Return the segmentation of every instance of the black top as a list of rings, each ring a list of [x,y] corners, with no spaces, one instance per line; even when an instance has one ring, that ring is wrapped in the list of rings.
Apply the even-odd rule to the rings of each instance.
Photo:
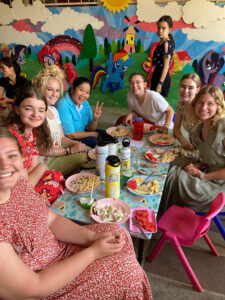
[[[0,86],[4,88],[5,90],[5,94],[7,98],[13,99],[15,92],[17,88],[28,87],[32,86],[31,85],[31,82],[27,80],[27,79],[22,76],[18,75],[16,78],[16,83],[15,85],[11,85],[9,82],[9,78],[3,78],[5,77],[0,78]]]

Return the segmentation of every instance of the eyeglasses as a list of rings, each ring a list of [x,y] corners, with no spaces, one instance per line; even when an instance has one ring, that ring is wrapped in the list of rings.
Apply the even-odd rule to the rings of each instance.
[[[141,82],[145,82],[143,81],[136,81],[132,82],[133,81],[129,82],[129,85],[136,85],[134,84],[140,85]]]

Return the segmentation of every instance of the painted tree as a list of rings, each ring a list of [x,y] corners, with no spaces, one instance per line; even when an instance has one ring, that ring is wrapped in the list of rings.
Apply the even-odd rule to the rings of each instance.
[[[142,43],[140,46],[140,51],[138,52],[143,53],[144,53],[144,45]]]
[[[118,52],[121,48],[121,43],[119,39],[117,42],[117,50]]]
[[[102,44],[100,44],[99,47],[99,53],[103,59],[104,57],[105,59],[105,54],[104,49]]]
[[[91,73],[93,69],[93,59],[96,57],[97,53],[97,47],[96,40],[93,28],[91,25],[92,24],[88,24],[85,29],[83,39],[83,50],[82,50],[87,58],[89,58],[90,69]]]
[[[104,41],[104,48],[105,56],[108,57],[108,56],[111,51],[111,45],[109,43],[107,38],[105,38]]]
[[[140,51],[141,42],[139,38],[135,47],[136,54],[137,53],[141,52]]]
[[[72,62],[74,65],[75,67],[76,63],[76,57],[73,53],[72,58]]]
[[[117,51],[117,46],[115,40],[113,40],[111,46],[111,51],[114,55]]]

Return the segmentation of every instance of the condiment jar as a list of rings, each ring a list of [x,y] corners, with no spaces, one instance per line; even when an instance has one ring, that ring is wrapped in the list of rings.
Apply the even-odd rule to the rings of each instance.
[[[103,139],[99,139],[97,144],[95,148],[96,162],[96,174],[100,176],[100,179],[104,181],[105,179],[105,165],[108,154],[108,141],[106,141]]]
[[[142,117],[138,117],[136,116],[133,122],[133,139],[139,141],[143,139],[143,128],[144,126],[143,119]]]
[[[130,164],[131,150],[129,146],[130,146],[130,142],[129,138],[124,138],[122,141],[122,148],[120,154],[121,152],[120,160],[121,158],[121,167],[122,171],[129,171],[130,169]]]
[[[105,197],[108,198],[119,198],[120,194],[120,159],[116,156],[112,155],[107,157],[107,161],[105,165]]]

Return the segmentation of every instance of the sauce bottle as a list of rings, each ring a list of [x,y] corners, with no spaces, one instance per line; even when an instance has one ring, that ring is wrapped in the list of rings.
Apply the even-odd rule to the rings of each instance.
[[[105,197],[108,198],[119,198],[120,196],[120,160],[117,156],[113,155],[111,155],[107,157],[107,160],[105,166]]]

